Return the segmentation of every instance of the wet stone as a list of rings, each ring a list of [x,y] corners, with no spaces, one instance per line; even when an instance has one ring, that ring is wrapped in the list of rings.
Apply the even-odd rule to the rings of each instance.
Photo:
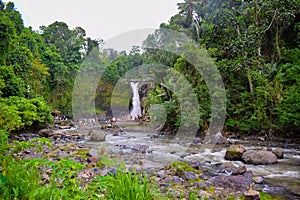
[[[191,172],[185,172],[183,176],[184,176],[184,177],[187,181],[191,180],[195,180],[197,177],[195,173]]]
[[[165,183],[160,183],[159,186],[161,188],[166,188],[170,186],[169,184]]]
[[[241,175],[245,173],[247,170],[245,166],[240,166],[235,170],[233,171],[233,175],[237,175],[241,174]]]
[[[284,157],[284,150],[280,148],[276,148],[278,149],[275,149],[272,151],[276,156],[278,159],[283,159]]]
[[[243,154],[246,150],[246,148],[242,145],[233,145],[229,147],[226,152],[225,157],[226,160],[242,160],[242,156]]]
[[[175,176],[172,178],[173,183],[181,184],[182,182],[183,181],[179,178],[181,177]]]
[[[201,163],[198,161],[193,161],[188,164],[193,168],[198,170],[201,169]]]
[[[116,176],[117,171],[115,167],[110,167],[108,173],[109,174],[114,175],[112,176]]]
[[[234,171],[238,170],[237,169],[237,167],[231,162],[228,162],[221,164],[220,169],[221,172],[225,170]]]
[[[250,190],[246,192],[245,195],[245,200],[260,200],[260,193],[258,191],[254,190]]]
[[[88,159],[87,157],[87,162],[90,163],[94,163],[99,162],[99,159],[94,157],[89,157]]]
[[[161,171],[157,173],[157,177],[158,177],[162,179],[166,177],[166,173],[163,171]]]
[[[189,153],[187,153],[182,155],[181,154],[180,158],[184,158],[192,155]]]
[[[242,159],[244,163],[257,165],[262,164],[273,164],[277,163],[277,158],[275,154],[269,151],[255,150],[250,150],[243,153]]]
[[[224,188],[232,189],[244,192],[248,190],[253,182],[252,178],[249,178],[241,175],[233,176],[220,175],[212,178],[208,180],[213,183],[214,186],[216,186]]]
[[[263,184],[264,182],[264,178],[262,177],[255,177],[253,178],[256,184]]]
[[[247,172],[243,173],[243,176],[250,179],[253,179],[254,176],[252,171],[245,171]]]
[[[142,145],[138,144],[139,145],[135,145],[132,147],[132,151],[136,153],[146,153],[149,148],[150,147],[146,145]]]
[[[24,152],[26,154],[30,154],[31,152],[31,150],[29,149],[25,149]]]
[[[90,149],[87,155],[87,156],[92,157],[99,157],[99,155],[98,150],[94,149]]]
[[[300,197],[300,186],[291,186],[287,188],[291,193],[295,195]]]

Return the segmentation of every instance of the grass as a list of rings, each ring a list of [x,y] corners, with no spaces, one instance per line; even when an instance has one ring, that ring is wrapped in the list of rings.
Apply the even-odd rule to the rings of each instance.
[[[150,182],[148,181],[146,176],[139,175],[135,173],[123,172],[119,170],[116,174],[116,176],[112,175],[104,176],[100,176],[93,180],[90,188],[94,193],[94,197],[103,197],[103,199],[114,200],[146,200],[161,199],[161,196],[159,194],[159,189]]]
[[[266,193],[262,192],[260,192],[260,200],[281,200],[281,198],[279,197],[272,196]]]
[[[83,184],[81,180],[77,175],[79,171],[88,167],[71,159],[62,159],[58,161],[53,161],[46,159],[21,160],[13,156],[24,149],[30,148],[42,150],[41,144],[48,141],[17,142],[10,145],[4,137],[1,141],[0,152],[4,153],[0,158],[0,165],[2,169],[0,173],[0,199],[8,200],[13,199],[27,200],[34,199],[88,199],[139,200],[148,200],[163,199],[159,189],[145,176],[119,169],[115,175],[111,174],[104,176],[99,176],[86,185]],[[101,156],[100,161],[97,165],[106,166],[110,166],[115,164],[116,160],[111,159]],[[49,182],[42,181],[42,174],[50,170]],[[125,169],[125,164],[119,164],[118,168]],[[82,155],[87,153],[83,150]]]

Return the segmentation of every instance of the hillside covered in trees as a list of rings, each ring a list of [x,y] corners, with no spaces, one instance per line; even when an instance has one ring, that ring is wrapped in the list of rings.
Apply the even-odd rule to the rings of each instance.
[[[235,132],[272,134],[277,133],[299,133],[300,121],[300,0],[286,1],[263,1],[255,0],[251,1],[193,0],[186,0],[178,5],[179,11],[177,15],[171,17],[168,23],[161,24],[161,28],[174,30],[186,34],[207,50],[208,54],[213,58],[222,76],[226,91],[227,99],[226,130]],[[0,1],[0,126],[0,130],[4,132],[16,132],[30,128],[37,128],[51,122],[51,109],[58,109],[67,116],[72,117],[72,96],[74,81],[81,65],[87,56],[102,44],[102,40],[89,38],[82,27],[70,29],[66,23],[57,21],[48,26],[41,26],[39,31],[34,30],[30,27],[24,27],[21,15],[11,2],[5,3]],[[184,75],[192,86],[199,102],[200,131],[206,129],[211,121],[211,105],[209,92],[202,75],[195,75],[195,67],[188,62],[179,55],[174,55],[160,50],[146,49],[142,51],[137,47],[133,47],[131,52],[118,52],[112,49],[106,49],[104,54],[96,54],[93,62],[110,63],[99,83],[95,99],[97,111],[110,113],[110,98],[116,82],[129,70],[140,65],[155,62],[169,66]],[[174,95],[168,89],[161,85],[157,85],[148,95],[149,103],[161,104],[165,107],[167,115],[166,128],[176,129],[180,124],[180,107]]]

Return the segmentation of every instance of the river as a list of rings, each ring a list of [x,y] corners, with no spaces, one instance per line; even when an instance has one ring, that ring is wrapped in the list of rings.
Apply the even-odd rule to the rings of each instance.
[[[190,162],[191,161],[200,161],[204,167],[211,168],[221,163],[228,162],[224,158],[228,145],[214,145],[213,148],[203,148],[202,144],[198,144],[191,140],[182,141],[175,137],[170,138],[169,136],[160,136],[148,125],[132,122],[118,125],[125,131],[117,135],[118,129],[113,129],[109,130],[105,142],[86,141],[86,144],[96,149],[105,148],[107,152],[119,155],[118,160],[134,167],[138,166],[136,160],[143,159],[147,161],[141,167],[144,169],[158,169],[166,165],[170,162],[178,160]],[[251,165],[245,164],[239,161],[232,161],[236,166],[244,165],[247,169],[252,171],[255,177],[263,177],[266,183],[254,185],[254,189],[261,190],[267,193],[279,195],[284,199],[296,199],[300,197],[292,194],[293,193],[299,194],[300,178],[300,148],[299,144],[282,142],[250,140],[230,140],[230,143],[241,144],[245,146],[247,150],[253,149],[274,148],[283,147],[284,151],[284,159],[279,159],[277,164],[271,165]],[[132,152],[132,148],[137,145],[144,145],[149,147],[146,154],[136,154]]]

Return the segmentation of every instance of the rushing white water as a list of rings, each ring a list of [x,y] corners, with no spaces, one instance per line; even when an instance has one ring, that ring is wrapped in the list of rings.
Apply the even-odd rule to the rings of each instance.
[[[138,89],[138,83],[131,82],[130,84],[132,89],[133,95],[132,100],[132,104],[133,106],[131,111],[130,113],[130,117],[131,115],[132,119],[134,119],[139,116],[141,116],[141,112],[140,99],[138,91],[139,87]]]

